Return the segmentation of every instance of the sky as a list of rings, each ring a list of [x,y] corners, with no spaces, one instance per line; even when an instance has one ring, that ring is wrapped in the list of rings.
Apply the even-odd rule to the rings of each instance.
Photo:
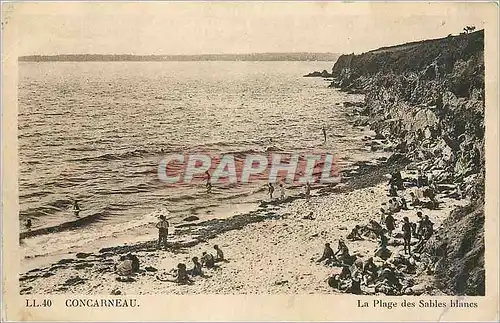
[[[12,31],[17,26],[17,55],[94,54],[131,54],[144,55],[286,52],[314,52],[359,53],[385,46],[417,40],[445,37],[449,34],[459,34],[466,25],[474,25],[478,29],[484,29],[487,12],[496,11],[496,7],[490,3],[461,4],[457,3],[391,3],[271,2],[267,3],[255,2],[167,2],[131,3],[106,2],[108,3],[22,3],[3,6],[3,21],[9,24]],[[7,24],[5,31],[9,31]]]

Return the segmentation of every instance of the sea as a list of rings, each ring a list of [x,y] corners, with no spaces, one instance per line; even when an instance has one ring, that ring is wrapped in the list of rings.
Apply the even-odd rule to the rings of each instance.
[[[229,216],[249,210],[266,198],[266,181],[258,181],[248,184],[214,185],[211,193],[207,194],[203,180],[171,187],[158,179],[159,162],[169,153],[207,152],[213,154],[232,154],[242,159],[247,154],[274,151],[286,153],[317,149],[336,154],[341,168],[371,157],[363,140],[368,130],[352,126],[342,103],[346,101],[361,101],[360,97],[328,88],[329,82],[321,78],[307,78],[302,76],[315,70],[331,69],[333,62],[215,62],[192,62],[19,62],[18,125],[19,171],[19,214],[20,232],[26,231],[25,224],[28,218],[32,220],[33,229],[56,226],[76,220],[72,210],[73,201],[78,199],[81,210],[80,217],[90,217],[92,221],[57,232],[40,234],[20,240],[24,259],[52,256],[77,251],[90,246],[101,247],[121,241],[136,241],[143,231],[150,231],[159,214],[166,214],[172,223],[180,223],[186,216],[195,215],[202,219]],[[327,128],[328,142],[323,144],[322,126]],[[301,188],[291,188],[287,194],[291,194]]]

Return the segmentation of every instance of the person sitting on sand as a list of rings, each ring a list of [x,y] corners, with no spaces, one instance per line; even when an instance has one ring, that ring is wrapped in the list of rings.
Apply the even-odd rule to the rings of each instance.
[[[338,274],[332,275],[334,276],[329,277],[327,281],[329,286],[335,289],[339,289],[340,284],[340,280],[339,276],[341,276]]]
[[[347,239],[351,241],[363,240],[363,239],[360,232],[361,228],[359,225],[356,225],[349,234],[348,236],[347,234]]]
[[[73,211],[76,217],[77,216],[78,218],[80,211],[81,211],[77,200],[74,200],[73,209]]]
[[[164,215],[163,214],[159,216],[160,220],[156,225],[157,230],[158,229],[158,242],[157,246],[159,250],[160,249],[163,242],[164,249],[166,250],[168,246],[167,241],[169,224]]]
[[[280,183],[280,199],[283,200],[285,199],[285,189],[283,183]]]
[[[409,221],[408,217],[404,217],[403,220],[402,231],[403,231],[404,251],[405,255],[407,253],[411,255],[410,245],[411,241],[411,225]]]
[[[378,269],[374,262],[373,261],[373,257],[371,257],[364,263],[363,268],[363,273],[365,284],[366,285],[373,281],[377,278]]]
[[[379,238],[379,244],[378,248],[375,252],[374,256],[378,257],[384,260],[387,260],[391,255],[392,254],[390,250],[387,248],[388,240],[385,234],[381,234]]]
[[[202,253],[201,261],[202,265],[203,265],[207,268],[214,268],[215,266],[215,259],[212,254],[205,252]]]
[[[325,247],[321,258],[317,260],[318,263],[323,261],[327,259],[326,263],[328,264],[336,262],[337,260],[334,252],[330,245],[330,243],[325,243]]]
[[[193,257],[192,260],[193,264],[193,268],[187,272],[193,276],[203,276],[202,265],[199,261],[198,257]]]
[[[390,214],[388,214],[385,219],[385,223],[386,229],[388,233],[389,236],[392,236],[392,232],[395,228],[395,221],[394,217]]]
[[[31,231],[32,224],[32,220],[31,219],[27,219],[26,224],[26,229],[29,231]]]
[[[215,248],[216,252],[215,262],[218,262],[225,261],[224,255],[222,251],[219,247],[218,245],[214,245],[214,250]]]
[[[393,199],[389,200],[389,209],[390,213],[396,213],[400,211],[400,207],[398,203],[396,198],[391,198]]]
[[[370,220],[370,224],[371,228],[370,229],[378,236],[382,235],[384,230],[380,224],[376,221],[374,220]]]
[[[420,206],[421,204],[421,202],[417,196],[414,192],[410,192],[411,200],[411,201],[410,205],[414,207],[416,206]]]
[[[396,199],[400,208],[400,209],[404,210],[408,210],[407,202],[403,195],[399,196],[399,194]]]
[[[339,279],[342,280],[351,279],[351,271],[347,265],[343,265],[342,268],[341,272],[339,276]]]
[[[168,282],[174,282],[182,285],[187,284],[192,284],[193,280],[189,277],[186,269],[186,265],[182,263],[177,264],[176,277],[174,280],[160,278],[157,274],[156,278],[161,281]]]
[[[123,257],[121,262],[117,265],[119,266],[115,266],[115,271],[118,275],[123,276],[128,276],[132,275],[133,271],[133,262],[130,258],[126,257]]]
[[[388,196],[392,197],[397,196],[397,187],[395,185],[391,185],[389,189],[389,193]]]
[[[274,191],[275,189],[272,183],[268,183],[268,192],[270,200],[272,200]]]
[[[140,263],[138,257],[135,255],[131,253],[127,254],[126,258],[132,261],[132,265],[131,263],[132,268],[132,272],[139,272],[140,267]]]
[[[355,259],[355,256],[353,257],[350,255],[348,247],[342,239],[340,239],[338,245],[338,249],[335,255],[340,254],[339,259],[340,262],[344,264],[349,264],[349,265],[353,263]]]

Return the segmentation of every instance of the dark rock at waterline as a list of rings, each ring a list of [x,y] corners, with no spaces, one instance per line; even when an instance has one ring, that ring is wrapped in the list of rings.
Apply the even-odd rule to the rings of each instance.
[[[47,272],[43,274],[39,277],[46,278],[56,275],[52,272]]]
[[[74,277],[73,277],[65,281],[62,285],[65,286],[73,286],[85,283],[86,279],[82,278],[78,276]]]
[[[86,253],[80,252],[82,253],[78,253],[76,254],[76,258],[77,258],[81,259],[86,258],[92,255],[91,253]]]
[[[200,220],[199,219],[199,217],[192,215],[193,216],[189,216],[183,219],[183,221],[189,222],[194,221]]]
[[[71,263],[75,261],[76,260],[72,259],[64,258],[66,259],[62,259],[58,261],[58,264],[66,264]]]
[[[144,268],[147,272],[156,272],[159,271],[155,268],[151,266],[148,266]]]
[[[385,139],[385,136],[379,133],[377,133],[374,138],[374,139],[381,140]]]
[[[74,266],[74,268],[78,270],[86,268],[92,267],[95,265],[92,263],[81,263]]]
[[[121,282],[134,282],[137,280],[131,277],[124,277],[118,276],[117,278],[116,276],[116,281]]]
[[[332,77],[332,74],[325,70],[321,71],[323,72],[316,71],[309,73],[303,76],[304,77],[321,77],[325,78]]]

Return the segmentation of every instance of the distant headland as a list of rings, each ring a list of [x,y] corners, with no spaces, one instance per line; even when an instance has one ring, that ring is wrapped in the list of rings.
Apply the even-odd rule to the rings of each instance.
[[[122,54],[118,55],[90,54],[74,54],[52,55],[38,55],[20,56],[17,61],[30,62],[59,61],[139,61],[322,61],[335,62],[340,55],[336,53],[321,53],[296,52],[292,53],[261,53],[239,54],[211,54],[189,55],[140,55]]]

